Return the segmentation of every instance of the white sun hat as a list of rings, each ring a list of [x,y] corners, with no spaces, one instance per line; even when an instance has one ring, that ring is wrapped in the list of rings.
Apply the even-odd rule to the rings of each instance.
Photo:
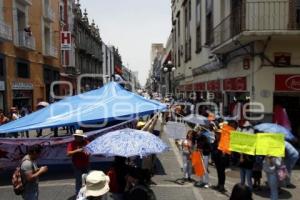
[[[77,136],[86,138],[86,136],[83,131],[84,130],[78,130],[80,129],[76,130],[74,134],[73,135],[73,136]]]
[[[84,189],[85,191],[85,196],[88,197],[92,196],[93,197],[97,197],[101,196],[105,194],[110,191],[109,185],[109,181],[110,181],[109,177],[105,175],[102,171],[91,171],[86,177],[86,184]]]

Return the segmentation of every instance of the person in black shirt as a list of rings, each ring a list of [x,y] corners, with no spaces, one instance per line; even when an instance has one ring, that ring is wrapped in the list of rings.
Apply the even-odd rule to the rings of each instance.
[[[218,147],[220,139],[220,133],[218,132],[216,132],[216,137],[212,147],[212,158],[215,164],[217,172],[218,178],[218,184],[212,187],[214,189],[219,191],[220,192],[226,192],[225,185],[226,178],[225,173],[225,171],[229,164],[229,155],[226,154],[219,150]]]

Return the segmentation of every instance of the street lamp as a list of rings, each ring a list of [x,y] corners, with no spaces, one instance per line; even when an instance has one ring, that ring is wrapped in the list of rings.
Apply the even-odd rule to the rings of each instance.
[[[172,62],[172,61],[169,60],[167,64],[165,64],[163,69],[166,74],[168,71],[169,75],[168,81],[169,83],[169,89],[168,87],[169,91],[167,92],[171,93],[171,72],[175,71],[176,69]]]

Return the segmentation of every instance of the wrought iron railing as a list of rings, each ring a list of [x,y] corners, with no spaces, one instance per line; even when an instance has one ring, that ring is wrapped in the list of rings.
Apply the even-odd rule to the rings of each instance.
[[[19,41],[18,46],[24,48],[28,49],[35,50],[35,39],[31,34],[31,33],[23,31],[20,31],[18,37],[19,35]]]
[[[211,47],[214,48],[220,45],[244,31],[253,31],[257,32],[262,31],[276,31],[295,30],[299,30],[300,28],[297,24],[296,15],[292,14],[295,10],[291,8],[290,4],[293,0],[261,0],[259,1],[245,0],[243,4],[232,12],[232,13],[225,18],[213,29],[213,33],[211,35]]]

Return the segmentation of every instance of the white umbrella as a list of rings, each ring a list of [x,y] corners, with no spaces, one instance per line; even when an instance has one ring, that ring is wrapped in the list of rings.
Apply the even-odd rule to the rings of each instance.
[[[161,153],[168,150],[168,146],[158,137],[148,132],[126,128],[126,129],[119,130],[108,133],[96,139],[90,143],[86,147],[86,151],[94,155],[116,156],[129,157],[138,156],[142,157],[147,156],[153,154]]]

